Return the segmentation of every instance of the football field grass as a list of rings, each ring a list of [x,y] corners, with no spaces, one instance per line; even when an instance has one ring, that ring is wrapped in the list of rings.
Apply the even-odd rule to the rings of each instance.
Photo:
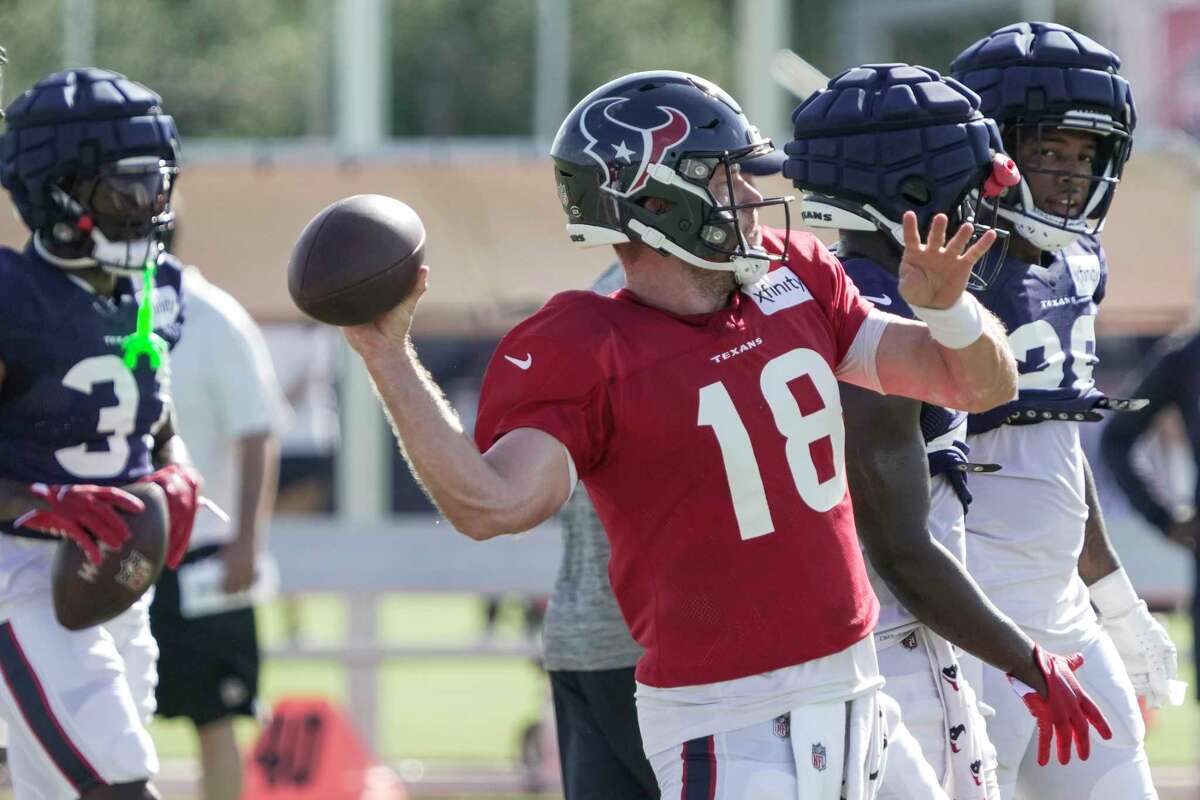
[[[521,657],[491,657],[399,659],[383,664],[380,674],[380,756],[391,762],[453,762],[486,768],[510,766],[517,759],[522,731],[540,717],[548,694],[545,678],[535,664]],[[467,595],[397,595],[385,599],[380,605],[380,642],[392,644],[469,644],[483,635],[483,600]],[[288,695],[321,695],[341,704],[346,698],[346,669],[331,661],[267,660],[262,676],[262,697],[269,703]],[[334,644],[345,640],[345,603],[340,597],[309,595],[299,605],[299,632],[304,641]],[[156,720],[151,731],[164,758],[192,757],[195,753],[194,737],[186,722]],[[277,602],[259,610],[260,635],[266,647],[286,640],[284,604]],[[517,610],[505,607],[495,633],[496,640],[518,642],[523,634]],[[258,726],[246,720],[238,732],[245,742],[252,741]]]

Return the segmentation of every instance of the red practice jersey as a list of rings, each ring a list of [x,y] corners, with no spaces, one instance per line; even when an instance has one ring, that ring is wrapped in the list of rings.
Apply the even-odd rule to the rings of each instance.
[[[668,688],[730,680],[797,664],[839,652],[872,632],[878,611],[857,540],[843,466],[844,433],[836,371],[870,309],[836,260],[813,235],[792,232],[789,256],[757,284],[735,293],[729,306],[712,314],[680,316],[646,305],[626,289],[607,297],[584,291],[561,292],[502,339],[487,371],[474,434],[482,451],[510,430],[527,427],[545,431],[566,445],[611,541],[610,575],[614,592],[634,637],[646,650],[636,669],[639,682]],[[766,231],[765,247],[782,252],[782,232]]]

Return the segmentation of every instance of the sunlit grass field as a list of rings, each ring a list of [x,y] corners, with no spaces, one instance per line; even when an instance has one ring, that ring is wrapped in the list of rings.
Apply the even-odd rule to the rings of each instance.
[[[516,762],[522,731],[540,717],[548,695],[545,678],[533,662],[518,657],[479,657],[446,659],[401,659],[386,663],[380,671],[380,756],[393,763],[406,759],[460,763],[464,766],[503,767]],[[483,601],[473,596],[403,594],[384,599],[380,609],[380,640],[391,644],[470,643],[478,640],[484,629]],[[332,662],[279,660],[265,662],[262,678],[262,697],[269,703],[288,695],[322,695],[341,703],[346,697],[345,669]],[[345,603],[337,596],[307,595],[299,605],[299,633],[306,641],[335,643],[345,640]],[[193,757],[197,750],[189,723],[156,719],[151,730],[163,758]],[[278,602],[259,610],[260,635],[266,647],[285,641],[287,625],[284,605]],[[524,634],[517,608],[504,607],[494,636],[498,639],[517,642]],[[247,719],[238,732],[247,743],[255,737],[257,726]]]

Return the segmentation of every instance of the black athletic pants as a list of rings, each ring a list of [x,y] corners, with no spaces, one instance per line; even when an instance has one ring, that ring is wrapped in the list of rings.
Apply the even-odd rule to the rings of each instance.
[[[659,800],[659,792],[654,774],[643,752],[634,699],[634,668],[596,671],[549,671],[554,703],[565,800]]]

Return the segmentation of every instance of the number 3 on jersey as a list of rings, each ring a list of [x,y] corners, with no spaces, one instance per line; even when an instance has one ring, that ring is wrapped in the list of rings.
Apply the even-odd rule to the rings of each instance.
[[[106,450],[91,450],[87,442],[59,449],[54,453],[62,468],[81,479],[97,479],[112,478],[120,474],[127,464],[130,455],[129,436],[135,431],[139,397],[139,388],[133,375],[125,366],[121,358],[113,354],[84,358],[64,374],[62,383],[66,387],[90,396],[98,383],[112,383],[117,405],[101,407],[96,432],[105,438]]]
[[[797,492],[807,505],[820,513],[833,508],[845,496],[844,457],[844,431],[837,380],[822,357],[812,349],[798,348],[772,359],[764,366],[760,378],[760,389],[779,432],[786,439],[785,454]],[[713,428],[722,457],[741,538],[749,539],[772,533],[775,528],[759,466],[748,431],[724,383],[717,381],[699,389],[698,426]],[[810,379],[823,404],[821,408],[808,414],[802,412],[788,384],[803,375]],[[831,440],[834,463],[833,475],[821,481],[811,454],[810,445],[827,437]]]

